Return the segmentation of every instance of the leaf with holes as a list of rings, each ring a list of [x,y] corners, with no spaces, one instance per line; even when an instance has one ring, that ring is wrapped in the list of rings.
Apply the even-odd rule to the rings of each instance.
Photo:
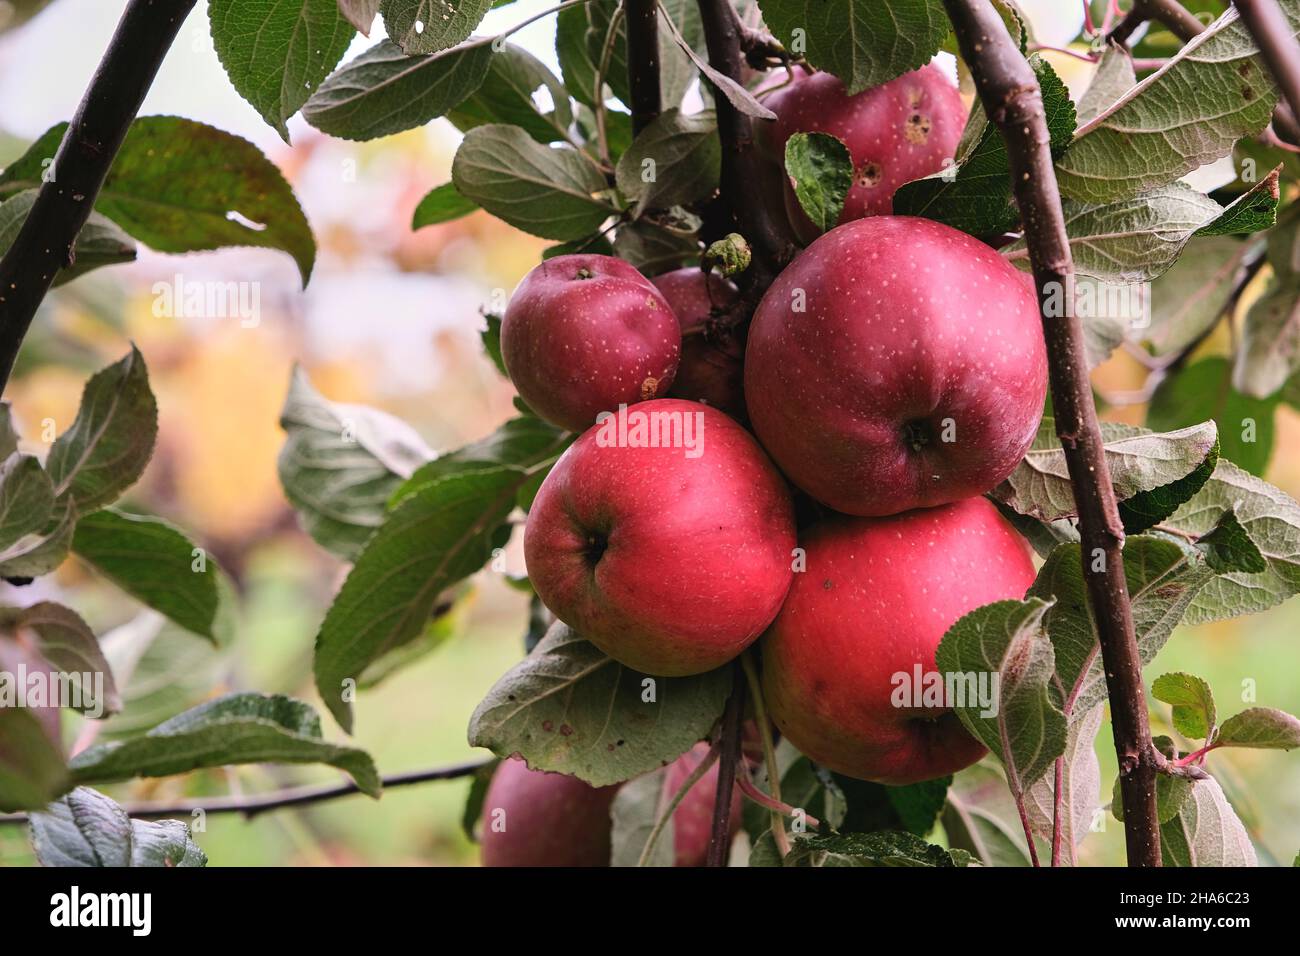
[[[436,53],[453,47],[468,38],[492,6],[492,0],[380,0],[380,8],[386,31],[408,56]]]

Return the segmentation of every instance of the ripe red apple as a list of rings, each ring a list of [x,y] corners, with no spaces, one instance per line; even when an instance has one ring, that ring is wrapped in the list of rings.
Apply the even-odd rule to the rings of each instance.
[[[699,867],[705,864],[709,847],[720,765],[716,761],[686,794],[673,814],[674,867]],[[673,797],[709,752],[709,744],[701,741],[671,764],[664,773],[663,792],[664,805]],[[742,801],[739,789],[733,787],[730,811],[730,833],[734,837],[741,823]],[[738,773],[745,772],[743,766],[737,769]]]
[[[763,102],[778,116],[769,129],[769,141],[776,158],[783,164],[785,143],[795,132],[824,132],[838,137],[848,148],[856,172],[840,219],[841,223],[871,215],[890,214],[894,192],[904,183],[939,172],[953,157],[968,115],[957,89],[938,67],[929,65],[852,96],[847,95],[839,79],[825,71],[810,75],[796,70],[796,80],[772,92]]]
[[[524,544],[527,569],[536,592],[555,615],[616,660],[640,672],[664,677],[703,673],[730,661],[754,640],[776,615],[790,583],[795,534],[792,501],[783,479],[748,432],[723,413],[697,402],[663,399],[631,406],[584,433],[561,457],[542,484],[528,516]]]
[[[501,327],[502,359],[521,397],[537,415],[560,427],[579,432],[591,425],[599,412],[665,395],[677,369],[681,344],[680,327],[676,315],[655,287],[631,265],[616,257],[586,254],[558,256],[540,263],[522,281],[510,299]]]
[[[594,867],[610,865],[611,841],[610,808],[619,786],[595,788],[574,776],[530,770],[521,759],[506,759],[496,769],[485,796],[481,839],[482,865],[490,867]]]
[[[830,517],[805,533],[806,570],[797,574],[782,610],[762,641],[762,677],[765,700],[775,723],[793,745],[816,762],[848,776],[897,786],[940,777],[975,763],[985,752],[950,709],[898,705],[899,674],[912,686],[917,665],[924,674],[935,670],[935,650],[949,627],[966,612],[998,600],[1022,597],[1036,576],[1026,543],[985,498],[974,499],[885,518]]]
[[[737,302],[740,293],[732,283],[718,275],[687,267],[656,276],[652,281],[677,315],[682,329],[682,350],[678,370],[668,394],[672,397],[704,402],[727,413],[738,420],[745,420],[743,388],[743,359],[744,345],[735,328],[720,328],[715,318]]]
[[[1031,285],[1003,257],[970,236],[941,224],[920,218],[881,216],[837,226],[800,254],[767,291],[751,323],[745,359],[745,395],[752,428],[790,480],[828,507],[853,515],[886,515],[975,496],[992,489],[1011,472],[1037,433],[1046,391],[1046,360],[1037,305]]]

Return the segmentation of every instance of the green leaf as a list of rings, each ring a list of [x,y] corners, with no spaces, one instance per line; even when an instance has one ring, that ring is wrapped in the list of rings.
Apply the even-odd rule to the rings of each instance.
[[[122,711],[122,701],[111,669],[92,630],[78,614],[65,606],[49,601],[41,601],[24,608],[0,608],[0,639],[13,639],[20,630],[26,632],[19,640],[31,647],[57,673],[66,677],[72,696],[68,704],[86,716],[97,719]]]
[[[885,788],[888,800],[909,832],[924,838],[934,829],[947,798],[947,793],[952,781],[950,775],[937,779],[904,786],[890,786]]]
[[[569,139],[569,130],[574,118],[569,94],[545,65],[525,49],[511,44],[506,44],[491,57],[488,74],[477,90],[448,114],[448,119],[462,131],[490,123],[502,123],[521,127],[541,143]],[[542,111],[534,99],[534,94],[540,87],[547,91],[554,105],[551,111]]]
[[[1221,215],[1224,210],[1214,200],[1181,183],[1170,183],[1135,196],[1127,196],[1102,204],[1090,204],[1069,200],[1063,202],[1067,233],[1077,273],[1106,282],[1124,284],[1153,280],[1171,267],[1187,242],[1196,231]],[[1016,262],[1026,262],[1028,253],[1023,238],[1006,250],[1007,257]]]
[[[419,57],[408,57],[397,44],[385,39],[339,68],[324,81],[303,107],[304,118],[315,128],[334,136],[351,140],[368,140],[419,127],[455,108],[477,90],[486,77],[493,56],[490,37],[483,37],[445,52]]]
[[[1081,717],[1070,722],[1067,744],[1061,759],[1062,776],[1060,824],[1064,862],[1072,866],[1077,864],[1076,849],[1091,830],[1101,799],[1100,792],[1101,778],[1095,743],[1102,722],[1104,707],[1098,703]],[[1026,810],[1032,831],[1050,845],[1056,818],[1055,776],[1054,767],[1028,787],[1026,794]]]
[[[295,368],[280,421],[287,435],[277,466],[282,487],[308,533],[325,549],[346,560],[354,560],[369,537],[383,523],[387,501],[399,485],[434,454],[413,429],[395,417],[367,407],[329,402],[312,387],[302,368]]]
[[[851,95],[925,65],[938,50],[951,29],[940,0],[896,0],[887,4],[854,0],[758,0],[764,20],[777,39],[789,49],[800,49],[805,45],[808,62],[839,77]]]
[[[103,575],[144,604],[158,611],[184,628],[215,642],[213,627],[219,604],[216,566],[178,529],[159,518],[126,514],[115,509],[109,508],[83,516],[78,522],[73,537],[72,550]]]
[[[663,814],[674,794],[664,792],[666,768],[661,768],[629,781],[620,788],[611,806],[611,865],[617,867],[634,867],[638,865],[656,823]],[[674,835],[673,821],[671,817],[657,835],[655,845],[644,865],[652,867],[672,867],[674,863]]]
[[[491,313],[484,313],[485,326],[480,335],[484,350],[499,373],[508,379],[508,374],[505,367],[502,353],[500,340],[502,317]]]
[[[1198,624],[1266,610],[1300,591],[1300,505],[1283,492],[1225,460],[1220,460],[1213,475],[1201,491],[1169,518],[1164,525],[1193,539],[1208,534],[1218,527],[1225,513],[1231,511],[1266,561],[1266,568],[1263,572],[1232,571],[1219,574],[1198,592],[1186,615],[1186,623]]]
[[[1127,531],[1131,534],[1157,523],[1194,495],[1209,478],[1217,461],[1217,431],[1213,422],[1207,422],[1163,434],[1108,422],[1103,428],[1106,458],[1117,498],[1121,501]],[[1055,419],[1044,416],[1035,439],[1025,456],[1008,478],[991,492],[994,497],[1019,513],[1047,522],[1078,515],[1064,452],[1055,433]]]
[[[955,775],[941,819],[950,847],[967,851],[986,866],[1011,867],[1028,867],[1030,863],[1024,844],[1023,831],[1003,776],[987,762],[982,762]]]
[[[956,865],[953,854],[910,833],[895,831],[807,836],[796,840],[784,864],[788,867],[951,867]]]
[[[517,228],[534,235],[557,240],[572,240],[590,235],[616,210],[594,195],[608,189],[603,174],[575,149],[550,147],[537,143],[520,127],[490,124],[473,128],[463,139],[453,162],[452,174],[456,189],[463,196]]]
[[[1257,865],[1257,857],[1249,835],[1231,806],[1217,781],[1208,777],[1192,783],[1191,792],[1174,819],[1160,826],[1162,861],[1164,866],[1232,867]]]
[[[136,243],[113,222],[97,212],[93,212],[77,236],[73,249],[72,264],[59,270],[53,284],[58,286],[96,268],[133,261],[136,257]],[[37,189],[27,189],[0,203],[0,256],[7,252],[21,229],[37,197]]]
[[[86,384],[77,416],[70,427],[54,441],[46,462],[46,469],[53,484],[56,497],[71,496],[79,514],[83,515],[112,503],[141,476],[152,454],[157,432],[157,405],[151,390],[143,355],[134,346],[124,358],[96,373]]]
[[[468,38],[492,6],[492,0],[395,0],[379,0],[387,34],[395,40],[406,54],[412,56],[439,52],[455,46]]]
[[[698,257],[701,251],[696,233],[669,228],[648,218],[643,218],[622,225],[617,230],[613,246],[613,252],[647,275],[653,275],[678,267],[686,260]]]
[[[1057,177],[1062,195],[1089,204],[1108,204],[1170,183],[1191,171],[1228,154],[1237,140],[1257,133],[1267,125],[1278,96],[1266,66],[1261,61],[1250,34],[1233,9],[1181,49],[1166,65],[1140,83],[1084,126],[1057,165]],[[1287,12],[1293,31],[1300,23],[1300,12],[1293,8]]]
[[[953,708],[965,727],[1003,761],[1014,793],[1038,779],[1064,751],[1067,740],[1067,727],[1059,696],[1052,684],[1055,668],[1053,649],[1042,624],[1052,602],[1033,597],[1023,601],[1006,600],[981,607],[963,616],[948,630],[936,651],[936,667],[946,675],[999,675],[996,701],[989,707],[968,695]]]
[[[1077,119],[1080,124],[1087,124],[1112,106],[1137,83],[1132,57],[1125,46],[1118,44],[1108,44],[1102,52],[1092,79],[1087,89],[1078,102]]]
[[[598,69],[599,55],[588,43],[588,31],[591,25],[589,10],[596,4],[565,3],[557,13],[555,51],[565,86],[575,99],[590,108],[595,108],[599,101],[595,88],[595,77]],[[599,41],[603,44],[604,33]]]
[[[46,528],[55,505],[55,496],[52,482],[36,457],[13,451],[0,466],[0,553],[27,535],[38,534]]]
[[[1274,708],[1256,707],[1241,712],[1225,720],[1214,742],[1217,746],[1290,750],[1300,747],[1300,719],[1286,712]]]
[[[1254,474],[1262,474],[1271,455],[1274,437],[1274,414],[1279,400],[1278,396],[1265,400],[1255,399],[1235,391],[1231,383],[1231,369],[1226,358],[1216,356],[1200,360],[1168,376],[1156,390],[1148,407],[1146,425],[1157,431],[1173,430],[1210,419],[1217,422],[1221,456]]]
[[[786,172],[802,209],[814,225],[823,232],[833,228],[839,220],[847,194],[852,185],[854,172],[852,157],[844,143],[829,133],[795,133],[786,141],[784,161]]]
[[[517,493],[528,477],[523,469],[508,467],[484,467],[459,471],[425,483],[404,496],[365,545],[325,617],[317,636],[314,668],[316,685],[324,702],[345,730],[352,732],[352,690],[375,661],[421,635],[442,592],[484,565],[497,541],[496,535],[514,506]]]
[[[344,15],[337,0],[297,0],[288,4],[274,0],[209,0],[208,9],[214,48],[233,86],[288,143],[287,123],[341,59],[355,35],[355,28]]]
[[[69,495],[56,504],[53,513],[42,532],[25,535],[0,552],[0,577],[35,577],[51,572],[62,564],[70,549],[77,513],[73,499]]]
[[[1198,342],[1220,319],[1232,299],[1250,245],[1228,237],[1194,237],[1185,246],[1176,263],[1152,283],[1150,293],[1151,313],[1149,326],[1144,330],[1132,330],[1131,338],[1144,342],[1150,351],[1157,356],[1174,355]]]
[[[322,738],[319,716],[309,705],[285,696],[250,693],[234,693],[206,702],[162,723],[142,736],[93,746],[75,756],[69,764],[75,783],[107,783],[138,777],[159,777],[186,773],[196,769],[248,763],[329,764],[349,774],[362,792],[377,798],[382,785],[371,758],[361,750],[329,743]]]
[[[105,795],[87,787],[79,787],[30,817],[32,843],[38,862],[48,867],[204,867],[208,858],[192,839],[188,824],[175,820],[151,822],[130,819],[124,809]]]
[[[95,209],[154,250],[169,253],[204,251],[233,246],[253,246],[283,250],[295,258],[305,286],[315,260],[315,243],[306,219],[281,171],[247,140],[199,122],[178,117],[152,116],[134,120],[102,187]],[[0,173],[0,195],[40,186],[44,160],[54,156],[68,126],[60,123],[35,142],[23,157]]]
[[[515,502],[526,511],[542,479],[572,440],[572,435],[533,416],[527,415],[508,420],[488,437],[426,462],[395,490],[390,500],[390,507],[396,507],[407,497],[460,472],[502,466],[526,470],[527,476],[521,485]]]
[[[1185,673],[1166,673],[1152,682],[1151,693],[1158,700],[1173,705],[1172,722],[1177,731],[1190,740],[1204,740],[1210,737],[1217,723],[1217,719],[1213,695],[1207,682],[1197,676]]]
[[[1056,675],[1064,691],[1065,713],[1071,721],[1079,719],[1107,697],[1098,639],[1088,604],[1079,543],[1062,544],[1048,557],[1029,592],[1031,597],[1053,597],[1056,603],[1045,615],[1046,630],[1055,651]],[[1131,602],[1140,661],[1145,665],[1153,659],[1200,592],[1214,576],[1196,552],[1166,539],[1142,535],[1128,538],[1124,548],[1124,569]]]
[[[413,214],[412,229],[417,230],[424,227],[453,221],[470,214],[479,208],[477,204],[459,194],[453,183],[448,182],[431,190],[418,204]]]
[[[711,111],[684,115],[674,108],[664,112],[642,131],[620,158],[616,168],[616,182],[621,194],[634,203],[633,214],[639,215],[648,208],[666,208],[690,203],[710,196],[717,189],[721,162],[721,147],[716,128],[716,118]]]
[[[1232,509],[1223,512],[1214,528],[1198,538],[1196,543],[1205,552],[1207,564],[1218,573],[1242,572],[1256,574],[1267,570],[1268,564],[1259,548],[1251,538]]]
[[[530,655],[509,671],[493,686],[469,720],[469,742],[503,756],[519,753],[531,768],[572,774],[597,787],[617,783],[657,768],[678,757],[708,733],[720,715],[733,683],[728,667],[700,675],[681,678],[653,678],[634,672],[608,657],[561,622],[556,624]]]
[[[1292,272],[1279,280],[1276,273],[1263,294],[1253,302],[1246,314],[1232,374],[1233,388],[1243,395],[1264,402],[1277,394],[1300,366],[1300,276]]]
[[[461,821],[462,831],[471,842],[479,842],[477,830],[482,814],[487,792],[493,775],[500,764],[500,759],[493,759],[478,768],[471,776],[471,785],[462,814]]]
[[[977,105],[973,121],[983,131],[968,152],[958,151],[958,166],[902,186],[893,197],[894,214],[921,216],[939,221],[976,236],[995,236],[1014,229],[1020,218],[1012,193],[1012,180],[1005,140],[997,127],[987,122],[981,106]],[[1041,87],[1052,153],[1058,157],[1068,144],[1076,126],[1075,110],[1067,88],[1047,62],[1036,56],[1030,59]],[[968,123],[968,131],[977,128]]]
[[[1261,180],[1223,209],[1218,217],[1197,231],[1196,235],[1207,236],[1248,234],[1270,229],[1276,222],[1280,195],[1279,180],[1281,168],[1280,164]]]

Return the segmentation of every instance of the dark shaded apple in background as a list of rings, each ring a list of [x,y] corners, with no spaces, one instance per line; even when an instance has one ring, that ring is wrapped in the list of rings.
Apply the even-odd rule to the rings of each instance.
[[[683,334],[681,356],[678,370],[668,394],[672,397],[704,402],[743,422],[746,418],[743,391],[743,363],[744,343],[734,328],[725,328],[715,320],[716,316],[735,304],[739,296],[737,288],[723,277],[692,267],[685,267],[662,274],[651,280],[678,316]]]
[[[619,786],[595,788],[574,776],[530,770],[521,759],[506,759],[497,767],[484,798],[481,843],[483,865],[490,867],[523,867],[528,866],[583,867],[609,866],[611,843],[610,808]],[[498,818],[505,828],[493,827]]]
[[[892,195],[905,183],[937,173],[952,159],[966,122],[967,111],[955,86],[937,66],[929,65],[849,97],[839,79],[826,72],[809,74],[796,70],[794,81],[771,92],[762,102],[778,116],[767,130],[768,147],[776,161],[783,162],[785,145],[790,136],[799,132],[821,132],[833,135],[845,144],[853,161],[854,177],[839,222],[843,223],[866,216],[892,213]],[[808,224],[790,195],[791,218]]]
[[[885,515],[954,501],[988,492],[1012,471],[1036,435],[1046,393],[1046,356],[1032,284],[1005,259],[972,237],[931,220],[881,215],[835,227],[802,252],[765,293],[751,325],[745,359],[745,395],[752,426],[768,452],[793,482],[823,504],[846,514]]]
[[[974,498],[948,505],[884,518],[829,517],[803,535],[807,569],[797,575],[781,612],[761,642],[763,695],[775,724],[798,750],[823,766],[852,777],[895,786],[941,777],[975,763],[985,751],[950,710],[895,707],[893,675],[935,671],[935,650],[950,626],[966,613],[992,601],[1022,598],[1036,576],[1026,543],[985,498]]]
[[[698,402],[663,399],[634,405],[629,414],[690,416],[703,439],[697,458],[685,447],[602,447],[600,425],[587,431],[562,455],[544,481],[528,514],[524,543],[528,575],[540,599],[559,618],[607,654],[634,670],[663,677],[699,674],[727,663],[754,641],[775,616],[789,586],[795,536],[793,508],[787,485],[750,433],[723,413]]]
[[[591,254],[556,256],[539,264],[524,277],[511,297],[501,326],[501,350],[506,370],[524,402],[543,419],[567,430],[582,431],[593,423],[600,412],[665,395],[676,372],[680,355],[681,337],[677,317],[657,289],[631,265],[618,258]]]

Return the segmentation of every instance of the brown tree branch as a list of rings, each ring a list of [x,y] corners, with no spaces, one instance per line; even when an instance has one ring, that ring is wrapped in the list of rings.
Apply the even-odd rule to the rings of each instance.
[[[361,793],[359,786],[350,781],[343,784],[289,788],[258,795],[213,797],[171,802],[149,802],[125,805],[124,809],[132,819],[155,819],[191,816],[197,809],[209,814],[237,813],[248,819],[269,811],[312,804]],[[381,779],[385,790],[427,782],[455,779],[471,775],[492,762],[488,759],[405,773],[393,774]],[[27,813],[0,815],[0,825],[24,823],[30,819]]]
[[[1122,557],[1124,535],[1093,401],[1081,325],[1073,309],[1074,271],[1051,154],[1041,91],[1033,72],[988,0],[943,0],[989,120],[997,125],[1006,141],[1016,200],[1020,210],[1042,315],[1057,432],[1065,454],[1079,516],[1083,570],[1106,675],[1125,814],[1125,832],[1130,865],[1159,866],[1161,861],[1154,783],[1159,762],[1150,735],[1147,706]],[[1055,304],[1059,300],[1066,304],[1062,315]]]
[[[127,7],[61,143],[50,171],[52,178],[44,182],[26,220],[0,264],[0,393],[7,381],[23,339],[58,270],[72,264],[75,240],[88,218],[104,180],[166,53],[196,0],[131,0]]]
[[[1235,0],[1235,5],[1242,20],[1255,41],[1279,88],[1288,109],[1290,130],[1284,130],[1293,142],[1300,141],[1300,137],[1296,137],[1296,117],[1300,116],[1300,46],[1292,32],[1288,22],[1275,0]],[[1274,115],[1274,128],[1279,126],[1279,110]],[[1288,125],[1284,118],[1282,126]]]
[[[724,712],[719,743],[719,774],[711,826],[711,837],[706,860],[707,867],[722,867],[726,865],[730,844],[732,795],[736,780],[736,772],[741,750],[741,735],[746,686],[744,675],[738,664],[733,664],[733,688]]]
[[[661,79],[659,55],[657,0],[625,0],[628,71],[633,134],[639,133],[659,116],[662,108]]]
[[[765,164],[755,141],[754,121],[731,105],[721,93],[714,98],[722,153],[720,193],[735,229],[747,239],[753,252],[753,263],[739,279],[756,306],[753,290],[760,296],[794,255],[796,245],[781,202],[780,181]],[[741,45],[740,22],[728,0],[698,0],[711,67],[733,80],[742,82],[743,55]],[[775,189],[764,188],[775,181]]]

